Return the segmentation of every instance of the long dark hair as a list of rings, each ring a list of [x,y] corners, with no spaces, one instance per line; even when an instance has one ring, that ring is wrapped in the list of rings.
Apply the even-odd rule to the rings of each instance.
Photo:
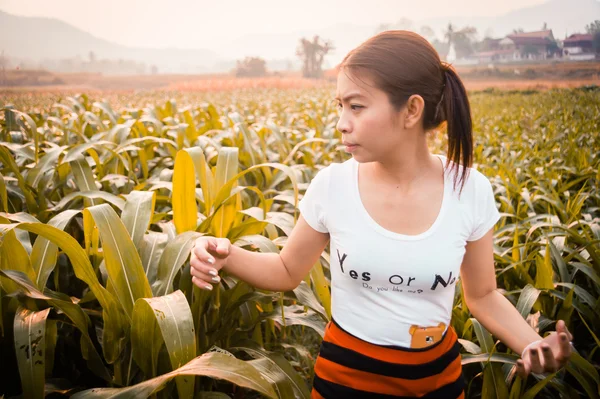
[[[390,102],[397,111],[405,105],[410,95],[419,94],[425,102],[423,122],[423,126],[426,131],[438,128],[445,120],[447,124],[448,142],[448,166],[454,169],[454,186],[463,188],[473,156],[472,124],[470,107],[465,88],[457,73],[450,64],[442,62],[438,54],[431,44],[421,36],[413,32],[400,30],[383,32],[369,39],[350,52],[337,67],[338,71],[348,69],[352,75],[359,76],[365,75],[371,78],[377,87],[387,93]]]

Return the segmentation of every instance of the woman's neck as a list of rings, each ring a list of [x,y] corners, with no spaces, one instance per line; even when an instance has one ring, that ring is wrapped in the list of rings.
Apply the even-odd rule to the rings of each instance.
[[[373,162],[370,168],[371,176],[386,186],[392,186],[406,192],[410,191],[422,180],[436,172],[441,166],[441,162],[434,157],[430,152],[424,140],[423,145],[415,146],[413,150],[407,149],[393,159],[379,162]]]

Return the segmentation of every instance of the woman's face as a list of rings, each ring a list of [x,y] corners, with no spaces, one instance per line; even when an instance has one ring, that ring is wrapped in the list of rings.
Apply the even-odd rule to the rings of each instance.
[[[390,156],[397,157],[401,150],[403,139],[407,132],[403,128],[403,109],[396,111],[390,102],[386,93],[375,87],[373,81],[364,77],[358,78],[352,75],[348,76],[349,72],[343,70],[338,73],[336,101],[338,105],[339,117],[337,128],[342,134],[342,139],[346,147],[346,151],[351,153],[358,162],[369,162],[387,160]]]

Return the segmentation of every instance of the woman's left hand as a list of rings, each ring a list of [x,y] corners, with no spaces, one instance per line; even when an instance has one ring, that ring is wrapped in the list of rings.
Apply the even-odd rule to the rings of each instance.
[[[524,351],[522,358],[517,361],[517,373],[524,378],[532,372],[540,374],[548,372],[552,373],[558,370],[567,363],[572,353],[572,349],[571,342],[573,337],[562,320],[558,320],[556,327],[556,332],[551,333],[543,339],[534,343]]]

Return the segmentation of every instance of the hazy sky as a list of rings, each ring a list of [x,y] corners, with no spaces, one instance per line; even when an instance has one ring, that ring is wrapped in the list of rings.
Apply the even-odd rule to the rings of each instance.
[[[452,0],[452,5],[446,0],[304,0],[299,1],[283,0],[224,0],[198,1],[186,0],[101,0],[0,0],[0,9],[15,15],[52,17],[60,19],[97,36],[117,43],[131,46],[154,47],[172,46],[192,48],[212,47],[247,34],[258,34],[287,33],[299,30],[324,28],[339,23],[349,23],[375,26],[384,22],[393,23],[403,17],[416,21],[428,18],[451,16],[487,16],[500,15],[512,10],[541,3],[546,0]]]

